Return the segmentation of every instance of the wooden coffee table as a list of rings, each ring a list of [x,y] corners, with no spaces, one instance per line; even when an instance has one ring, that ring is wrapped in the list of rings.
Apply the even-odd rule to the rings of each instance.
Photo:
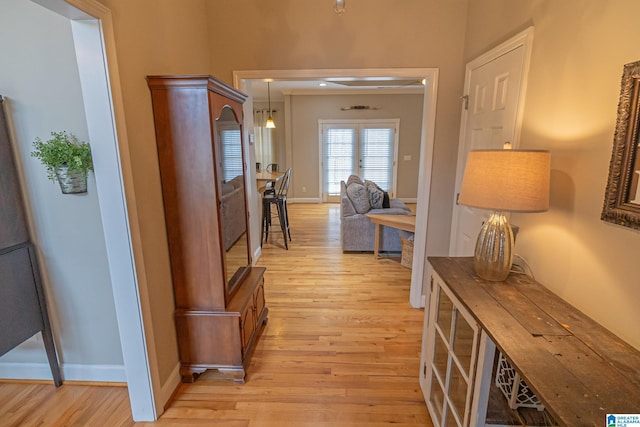
[[[415,232],[415,228],[416,216],[412,214],[408,215],[384,214],[366,214],[375,225],[374,257],[379,259],[379,239],[382,225],[411,232]]]

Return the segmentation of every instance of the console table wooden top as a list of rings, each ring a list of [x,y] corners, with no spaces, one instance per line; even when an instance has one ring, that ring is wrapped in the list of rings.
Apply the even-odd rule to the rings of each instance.
[[[411,232],[415,232],[416,216],[412,214],[407,215],[397,214],[365,214],[375,225],[375,232],[374,255],[375,258],[379,258],[379,243],[381,230],[381,226],[387,226]]]
[[[640,414],[640,352],[622,340],[534,280],[523,274],[512,274],[503,282],[492,282],[481,279],[473,271],[473,258],[429,257],[429,261],[437,273],[490,337],[559,423],[563,425],[605,425],[606,414]]]
[[[399,229],[408,231],[415,232],[416,216],[411,214],[409,215],[387,214],[366,214],[366,216],[370,218],[371,222]]]

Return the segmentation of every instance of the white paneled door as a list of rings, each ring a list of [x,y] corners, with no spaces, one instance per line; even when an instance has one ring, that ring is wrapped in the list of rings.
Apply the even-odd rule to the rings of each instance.
[[[456,180],[456,194],[452,224],[450,248],[450,254],[454,256],[466,256],[473,255],[476,240],[481,227],[489,215],[488,211],[471,208],[456,204],[461,185],[468,152],[475,149],[502,149],[505,142],[511,142],[513,148],[517,148],[519,141],[519,121],[524,103],[525,78],[529,60],[532,29],[530,29],[468,64],[467,69],[459,150]]]

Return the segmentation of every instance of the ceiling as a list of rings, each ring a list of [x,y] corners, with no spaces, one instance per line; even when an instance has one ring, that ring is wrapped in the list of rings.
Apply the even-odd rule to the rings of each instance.
[[[424,94],[424,86],[421,81],[390,77],[348,78],[337,78],[333,77],[321,80],[270,80],[271,101],[275,102],[284,100],[284,95],[331,95],[342,94],[346,95],[357,94],[383,93],[388,94]],[[250,80],[252,96],[255,101],[267,101],[267,82],[262,79]]]

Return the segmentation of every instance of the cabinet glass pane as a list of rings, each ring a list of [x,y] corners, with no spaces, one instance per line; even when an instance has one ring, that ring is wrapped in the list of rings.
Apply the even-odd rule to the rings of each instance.
[[[442,417],[443,404],[444,400],[444,395],[438,380],[435,375],[432,375],[431,381],[430,394],[430,403],[434,409],[436,418],[434,421],[434,425],[440,424]]]
[[[445,383],[446,373],[448,358],[448,351],[444,343],[437,333],[435,339],[435,344],[433,362],[434,371],[437,371],[439,377],[443,383]]]
[[[464,317],[457,311],[456,316],[453,343],[453,352],[457,358],[464,370],[464,372],[468,377],[471,367],[471,363],[473,347],[474,331]]]
[[[449,382],[448,395],[460,419],[463,419],[466,403],[467,390],[468,386],[456,363],[452,363]]]
[[[439,290],[439,294],[437,316],[437,323],[448,341],[450,337],[451,321],[453,309],[453,303],[446,294],[440,287]]]
[[[458,427],[459,425],[452,412],[450,407],[447,408],[446,422],[445,426],[448,427]]]

